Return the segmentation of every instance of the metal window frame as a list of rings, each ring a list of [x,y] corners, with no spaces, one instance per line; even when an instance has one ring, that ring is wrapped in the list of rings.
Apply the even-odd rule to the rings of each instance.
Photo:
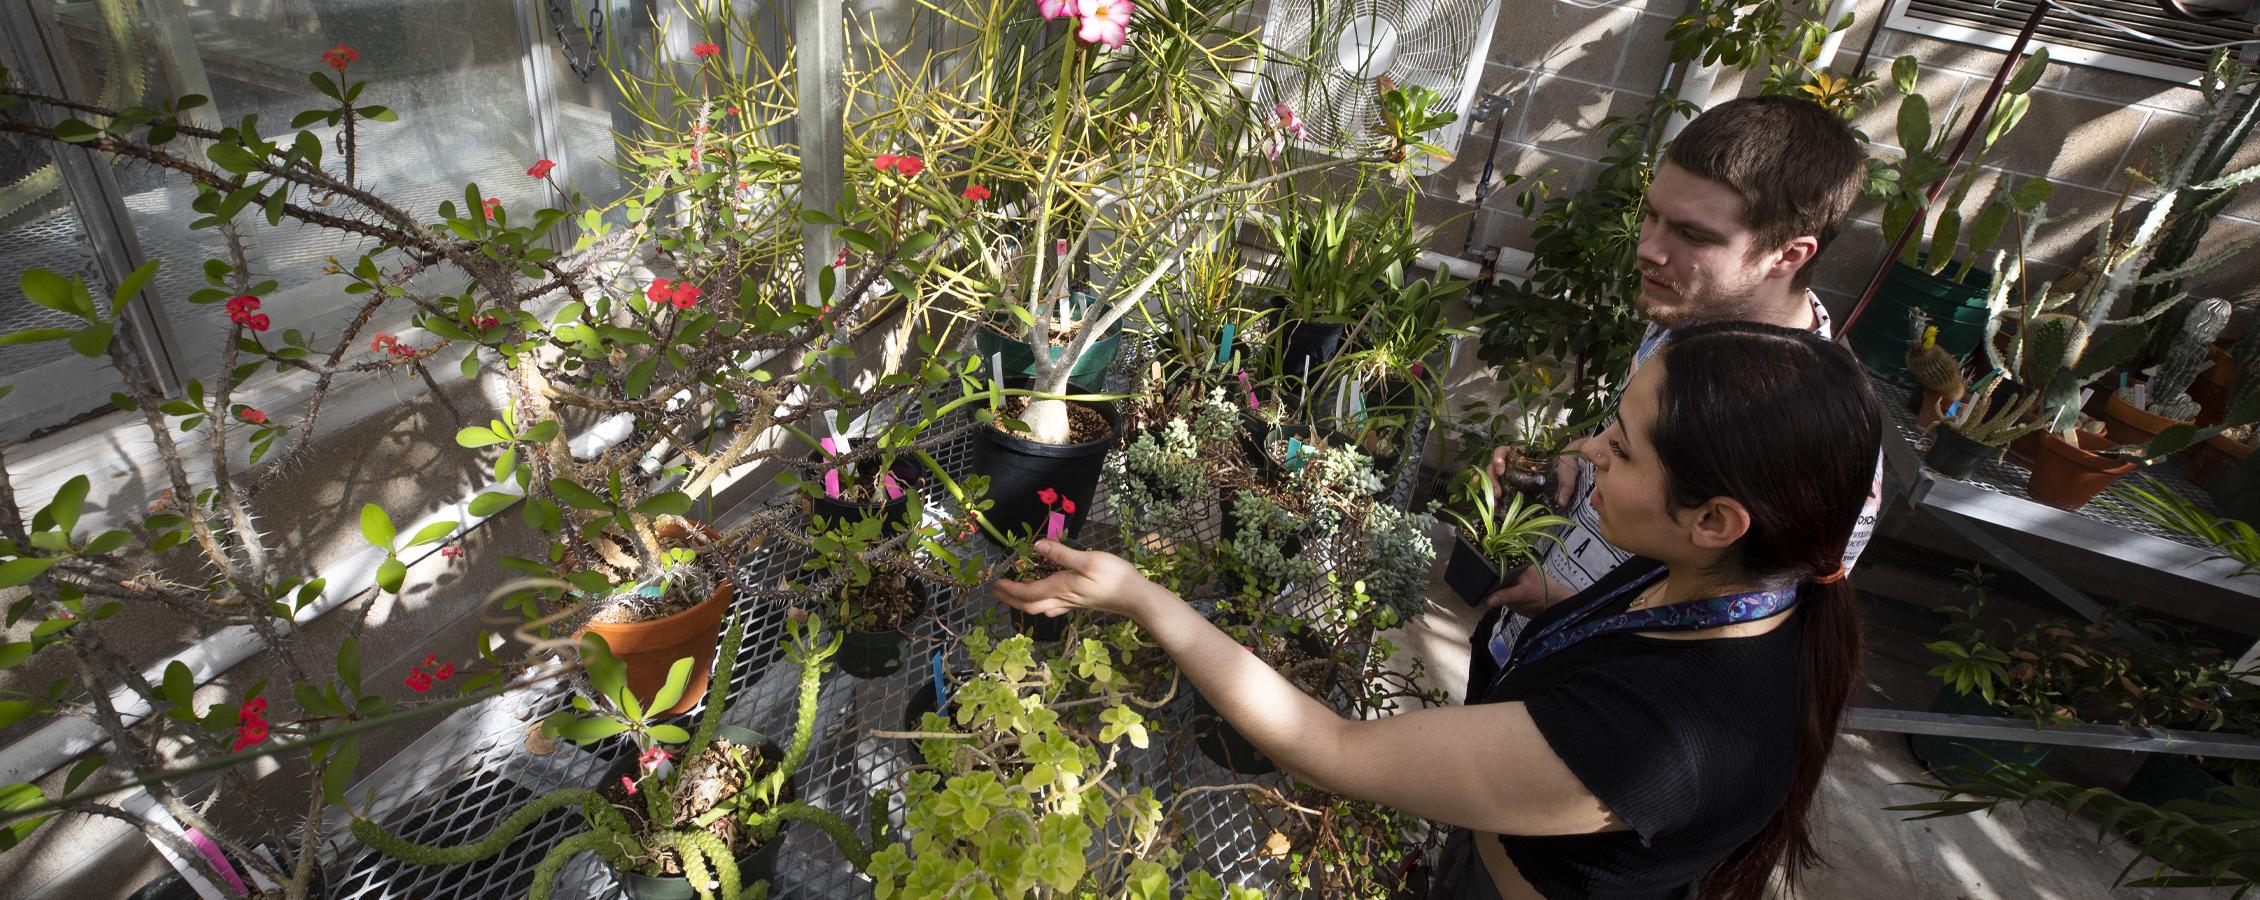
[[[2066,46],[2036,35],[2031,43],[2048,50],[2051,61],[2124,73],[2181,85],[2192,85],[2202,73],[2201,67],[2173,66],[2083,47]],[[1909,15],[1910,0],[1889,0],[1881,26],[1886,29],[1919,35],[1938,40],[1979,46],[1998,51],[2007,51],[2015,39],[2014,31],[1995,31],[1941,22]],[[2082,10],[2092,15],[2103,15],[2105,11],[2088,8]],[[2240,56],[2249,59],[2253,48],[2248,45]]]

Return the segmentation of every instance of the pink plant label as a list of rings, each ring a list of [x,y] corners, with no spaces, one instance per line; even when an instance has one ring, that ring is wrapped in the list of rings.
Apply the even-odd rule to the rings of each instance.
[[[221,849],[212,840],[196,828],[185,829],[185,835],[189,841],[213,866],[223,877],[237,894],[247,896],[251,893],[250,889],[240,877]]]
[[[840,475],[837,469],[826,469],[824,473],[824,483],[827,496],[833,499],[839,499],[841,495]],[[820,446],[827,460],[837,456],[836,444],[832,437],[825,437],[820,440]]]
[[[1059,512],[1055,511],[1048,514],[1046,524],[1046,537],[1050,540],[1057,541],[1061,539],[1066,522],[1065,516]]]
[[[1248,399],[1248,406],[1252,411],[1260,408],[1257,398],[1252,386],[1252,381],[1249,375],[1244,369],[1237,373],[1240,384],[1247,393]]]
[[[884,490],[890,499],[901,499],[905,494],[890,472],[882,474]]]

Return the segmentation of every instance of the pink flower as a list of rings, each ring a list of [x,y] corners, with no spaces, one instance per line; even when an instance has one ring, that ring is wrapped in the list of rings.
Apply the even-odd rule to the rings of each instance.
[[[631,796],[635,795],[639,792],[639,787],[635,780],[628,776],[621,776],[621,782],[623,785],[625,793]]]
[[[1077,5],[1076,0],[1038,0],[1039,11],[1046,20],[1050,20],[1075,15]]]
[[[1101,44],[1110,49],[1119,49],[1125,42],[1134,7],[1130,0],[1077,0],[1081,22],[1077,37],[1087,43]]]
[[[980,185],[973,185],[965,189],[961,194],[963,198],[977,202],[987,200],[992,196],[990,190]]]
[[[491,315],[484,315],[474,319],[473,324],[481,329],[487,329],[497,327],[499,323],[498,317]]]
[[[265,425],[268,421],[267,414],[260,410],[246,406],[237,413],[239,419],[247,423],[257,425]]]
[[[450,560],[460,558],[466,553],[461,547],[452,545],[441,549],[440,553],[443,557]]]
[[[698,43],[691,48],[694,55],[700,58],[706,58],[719,54],[722,50],[717,44],[711,43]]]
[[[546,178],[554,168],[556,164],[552,161],[547,159],[540,159],[527,169],[527,175],[536,178]]]
[[[352,48],[346,44],[340,43],[329,50],[322,52],[321,57],[325,63],[342,74],[352,62],[358,61],[360,55]]]
[[[483,213],[486,218],[491,220],[501,205],[502,201],[495,197],[489,197],[483,202],[482,209]]]
[[[1298,140],[1306,140],[1306,133],[1305,126],[1290,106],[1284,102],[1280,102],[1275,105],[1275,112],[1278,118],[1278,127],[1283,131],[1292,135]]]
[[[642,752],[638,758],[639,766],[645,770],[655,769],[672,758],[671,754],[662,747],[653,747]]]

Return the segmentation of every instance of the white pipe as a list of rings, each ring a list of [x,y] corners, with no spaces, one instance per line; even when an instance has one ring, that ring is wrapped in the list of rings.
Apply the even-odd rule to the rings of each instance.
[[[1816,69],[1826,69],[1831,66],[1849,29],[1830,31],[1823,40],[1812,66]],[[1832,0],[1821,21],[1824,26],[1831,26],[1848,15],[1854,14],[1858,0]],[[1876,23],[1875,27],[1880,27],[1880,23]]]
[[[1699,113],[1712,105],[1713,88],[1721,69],[1717,64],[1699,66],[1687,71],[1675,93],[1677,99],[1693,104]],[[1690,120],[1675,112],[1666,121],[1661,139],[1668,144]]]

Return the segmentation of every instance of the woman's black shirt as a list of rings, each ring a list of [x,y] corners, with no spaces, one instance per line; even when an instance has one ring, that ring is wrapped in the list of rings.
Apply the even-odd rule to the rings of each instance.
[[[1793,618],[1764,635],[1682,641],[1624,633],[1597,635],[1498,677],[1488,646],[1491,619],[1477,629],[1469,695],[1471,703],[1522,701],[1555,754],[1631,830],[1572,836],[1500,836],[1509,856],[1524,878],[1548,898],[1600,898],[1604,900],[1676,900],[1690,896],[1704,874],[1760,831],[1785,801],[1795,759],[1800,621]],[[1661,567],[1654,561],[1634,557],[1582,593],[1549,607],[1523,631],[1523,639],[1589,601]],[[1624,610],[1638,590],[1612,600],[1602,616]]]

